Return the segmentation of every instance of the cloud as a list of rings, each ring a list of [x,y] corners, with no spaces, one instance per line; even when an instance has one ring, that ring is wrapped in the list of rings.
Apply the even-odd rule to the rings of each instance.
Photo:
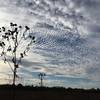
[[[87,68],[92,69],[92,68],[95,69],[95,65],[96,67],[98,63],[99,65],[99,57],[100,59],[99,50],[100,50],[99,43],[99,37],[98,39],[91,36],[91,35],[86,38],[81,38],[81,36],[76,34],[76,36],[70,33],[70,35],[68,33],[64,34],[57,35],[57,34],[53,36],[53,35],[51,36],[50,34],[46,35],[37,33],[38,35],[37,42],[37,46],[33,52],[41,55],[45,57],[45,61],[46,61],[44,65],[48,67],[45,68],[45,72],[55,74],[72,75],[70,74],[76,75],[78,74],[88,76],[91,78],[91,76],[89,72],[88,73]],[[98,76],[98,80],[99,82],[99,78]],[[95,74],[94,72],[93,75]],[[69,36],[71,35],[71,37]],[[78,38],[78,42],[77,40]],[[71,40],[71,44],[70,42]],[[93,79],[94,81],[94,78]]]
[[[99,77],[100,53],[99,54],[100,48],[99,43],[100,37],[100,31],[99,27],[100,15],[99,11],[100,7],[100,1],[98,0],[5,0],[5,2],[1,0],[0,5],[0,20],[2,24],[4,23],[8,23],[11,21],[24,25],[27,24],[33,28],[32,30],[32,34],[36,36],[36,42],[32,51],[33,53],[29,54],[29,58],[24,59],[21,65],[22,69],[23,66],[24,71],[21,69],[19,73],[25,72],[26,76],[25,77],[32,74],[33,72],[33,77],[37,75],[36,74],[40,72],[44,72],[49,75],[53,75],[54,78],[59,76],[64,77],[63,85],[65,86],[70,85],[70,83],[75,81],[75,84],[77,84],[77,82],[74,80],[78,80],[78,83],[80,86],[84,85],[84,87],[99,87],[99,83],[100,79]],[[62,80],[59,77],[57,81]],[[69,83],[64,81],[68,79]],[[71,78],[68,78],[68,74],[69,76]],[[25,71],[26,69],[29,71]],[[88,86],[86,86],[87,84],[88,82]],[[75,85],[72,84],[74,87]]]

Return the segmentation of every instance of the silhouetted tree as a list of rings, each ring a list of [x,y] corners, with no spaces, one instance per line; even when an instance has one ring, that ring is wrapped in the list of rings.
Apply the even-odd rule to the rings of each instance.
[[[43,81],[45,75],[46,77],[46,74],[44,73],[40,73],[38,74],[40,81],[40,86],[43,87]]]
[[[24,58],[27,54],[27,53],[30,49],[30,48],[35,41],[35,37],[30,34],[30,28],[27,26],[18,26],[18,25],[11,22],[9,27],[1,27],[0,30],[0,54],[3,59],[4,63],[8,63],[11,68],[11,69],[13,73],[13,83],[15,86],[16,77],[17,77],[19,76],[15,73],[17,73],[17,68],[18,70],[19,66],[21,63],[22,58]],[[13,63],[13,68],[12,66]]]

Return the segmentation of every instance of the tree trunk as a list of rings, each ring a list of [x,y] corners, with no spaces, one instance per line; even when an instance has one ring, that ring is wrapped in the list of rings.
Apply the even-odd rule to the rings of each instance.
[[[13,74],[14,72],[13,77],[13,85],[15,85],[16,77],[16,67],[14,65],[14,70]]]

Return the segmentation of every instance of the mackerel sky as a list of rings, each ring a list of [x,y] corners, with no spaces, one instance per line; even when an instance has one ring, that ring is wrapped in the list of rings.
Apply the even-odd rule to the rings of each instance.
[[[18,74],[21,78],[23,80],[24,84],[29,84],[38,85],[38,73],[42,72],[46,73],[47,76],[45,77],[44,84],[47,86],[62,86],[67,87],[88,88],[100,88],[100,9],[100,0],[0,0],[0,26],[4,26],[9,25],[10,21],[16,23],[20,25],[27,25],[32,28],[31,29],[31,33],[36,37],[36,42],[27,57],[23,59],[23,61],[19,69],[18,70]],[[10,70],[9,66],[3,63],[2,59],[0,57],[0,77],[5,79],[6,78],[12,77],[12,73]],[[0,82],[0,83],[9,82],[4,80]]]

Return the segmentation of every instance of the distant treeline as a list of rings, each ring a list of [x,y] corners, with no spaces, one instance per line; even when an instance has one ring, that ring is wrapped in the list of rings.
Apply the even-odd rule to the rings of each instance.
[[[90,93],[88,92],[92,93],[90,92],[95,93],[100,93],[100,89],[99,88],[95,89],[94,88],[88,89],[74,88],[72,88],[68,87],[70,88],[60,87],[46,87],[32,86],[24,86],[20,84],[16,85],[0,85],[0,90],[5,89],[10,89],[23,90],[27,90],[40,91],[53,91],[66,92],[78,92],[76,93],[80,92],[81,93],[82,92],[83,94],[83,92],[87,93],[85,92]]]

